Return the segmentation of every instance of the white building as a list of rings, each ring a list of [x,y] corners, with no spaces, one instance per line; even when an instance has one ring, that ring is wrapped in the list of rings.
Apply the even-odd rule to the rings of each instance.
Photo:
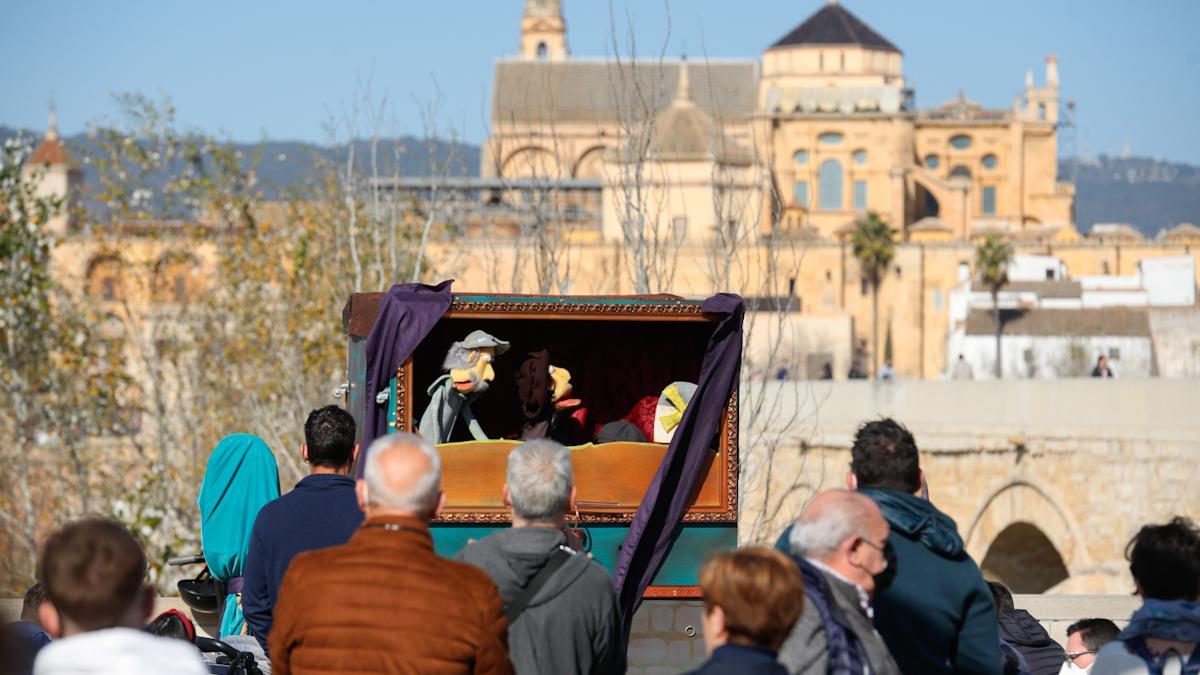
[[[1065,265],[1053,256],[1016,256],[1009,270],[1009,281],[997,296],[1002,328],[1001,353],[1002,375],[1007,378],[1045,378],[1089,376],[1099,356],[1106,356],[1116,377],[1176,376],[1200,370],[1200,351],[1183,357],[1199,363],[1157,363],[1154,336],[1155,326],[1167,326],[1167,322],[1153,320],[1158,308],[1171,308],[1172,315],[1200,315],[1196,307],[1195,260],[1183,255],[1142,260],[1137,275],[1068,277]],[[978,378],[994,378],[996,351],[996,326],[992,298],[987,287],[966,280],[951,293],[947,377],[961,354]],[[1176,326],[1185,319],[1173,318],[1169,325]]]

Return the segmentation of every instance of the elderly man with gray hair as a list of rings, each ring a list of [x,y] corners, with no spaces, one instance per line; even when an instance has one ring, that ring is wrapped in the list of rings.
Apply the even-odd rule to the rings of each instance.
[[[512,672],[506,649],[506,622],[500,597],[493,582],[476,568],[436,556],[427,523],[443,506],[440,459],[434,447],[414,434],[398,433],[377,439],[368,449],[362,478],[355,487],[365,519],[346,545],[300,553],[292,561],[282,583],[269,642],[274,675],[302,672],[390,673],[394,672],[504,674]]]
[[[886,582],[889,562],[886,553],[889,527],[880,510],[868,497],[849,490],[828,490],[813,497],[790,532],[790,553],[799,566],[804,577],[806,602],[802,613],[779,652],[778,659],[792,674],[859,673],[866,675],[900,675],[901,671],[880,635],[874,630],[871,600],[881,584]]]
[[[563,530],[566,513],[572,508],[575,496],[570,451],[549,439],[522,443],[509,454],[504,498],[512,513],[512,528],[501,530],[466,546],[455,558],[482,568],[498,587],[510,625],[508,637],[509,652],[517,673],[576,674],[625,673],[625,645],[612,580],[602,567],[566,546]]]

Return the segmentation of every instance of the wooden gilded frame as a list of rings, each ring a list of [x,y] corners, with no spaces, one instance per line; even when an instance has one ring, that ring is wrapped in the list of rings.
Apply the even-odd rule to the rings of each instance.
[[[473,296],[456,296],[443,319],[529,320],[616,321],[642,320],[658,322],[709,322],[713,320],[704,315],[699,303],[680,300],[647,302],[575,300],[564,298],[550,300],[505,296],[495,300],[477,299]],[[738,501],[738,399],[736,390],[729,396],[718,432],[718,454],[709,470],[723,480],[719,506],[690,509],[683,517],[683,523],[736,524]],[[396,371],[389,428],[399,431],[410,431],[414,403],[413,366],[411,357]],[[512,518],[505,508],[467,511],[448,510],[433,522],[449,524],[507,524]],[[581,523],[630,523],[636,511],[636,507],[617,510],[604,510],[580,513]]]

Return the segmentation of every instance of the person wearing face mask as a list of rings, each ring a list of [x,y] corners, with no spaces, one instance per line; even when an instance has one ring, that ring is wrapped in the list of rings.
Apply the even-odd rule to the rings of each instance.
[[[917,446],[911,433],[902,425],[889,418],[866,422],[857,430],[851,450],[851,466],[846,478],[847,487],[869,497],[880,509],[889,526],[888,544],[895,557],[885,574],[893,575],[888,585],[876,591],[874,624],[902,672],[926,675],[953,674],[1000,675],[1001,659],[996,618],[991,594],[976,563],[969,557],[954,521],[921,496],[925,491],[925,477],[920,467]]]
[[[791,675],[823,675],[827,673],[848,673],[870,675],[900,675],[900,670],[883,640],[872,624],[873,612],[872,599],[879,588],[878,578],[889,568],[885,552],[890,529],[878,507],[866,496],[847,490],[828,490],[813,497],[790,532],[788,552],[798,564],[805,581],[805,600],[803,612],[779,652],[778,658]]]
[[[1077,621],[1067,628],[1067,642],[1063,664],[1058,675],[1084,675],[1091,672],[1097,654],[1101,647],[1118,639],[1120,630],[1116,624],[1109,619],[1094,618]]]

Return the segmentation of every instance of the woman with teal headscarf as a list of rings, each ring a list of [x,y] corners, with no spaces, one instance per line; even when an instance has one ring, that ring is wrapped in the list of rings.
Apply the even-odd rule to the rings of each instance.
[[[266,504],[280,496],[278,471],[275,459],[265,442],[256,436],[248,434],[234,434],[224,438],[216,445],[208,462],[198,500],[201,519],[202,550],[211,575],[229,585],[220,627],[220,636],[239,635],[246,631],[240,600],[240,583],[253,525],[260,509]]]

